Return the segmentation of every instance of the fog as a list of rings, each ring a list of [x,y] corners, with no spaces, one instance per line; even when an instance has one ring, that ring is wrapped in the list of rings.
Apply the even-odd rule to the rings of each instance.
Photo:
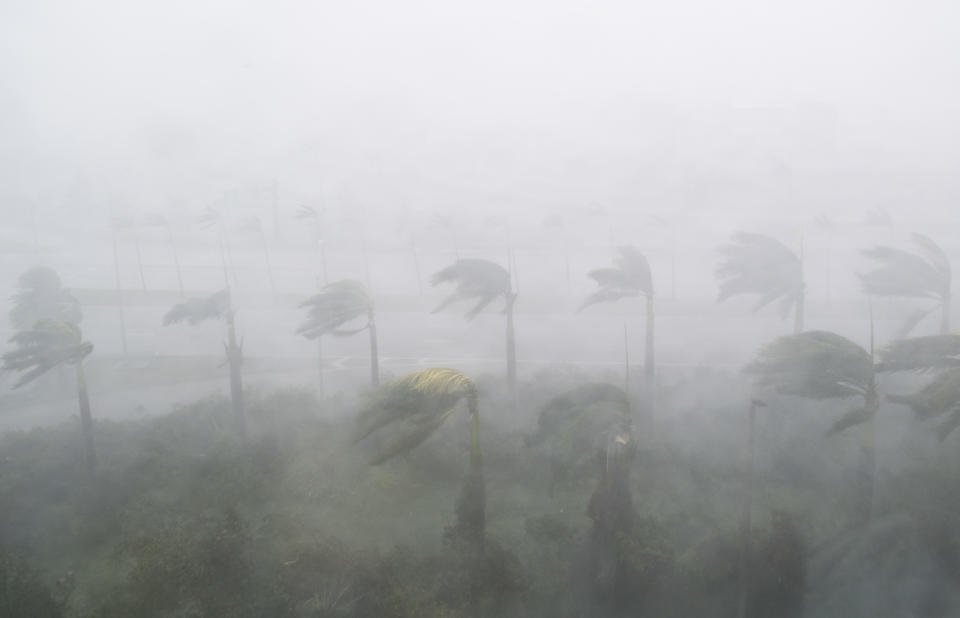
[[[956,434],[960,396],[951,265],[960,263],[956,207],[960,200],[960,3],[945,1],[671,2],[164,2],[0,2],[0,286],[0,616],[93,616],[953,616],[960,613]]]

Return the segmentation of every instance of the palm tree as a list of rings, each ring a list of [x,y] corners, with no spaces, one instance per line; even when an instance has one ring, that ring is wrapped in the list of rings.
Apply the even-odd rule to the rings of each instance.
[[[748,416],[747,459],[745,486],[746,484],[743,521],[743,532],[740,561],[740,580],[738,604],[738,618],[744,618],[748,612],[748,600],[752,586],[751,569],[752,515],[752,509],[755,479],[755,427],[757,410],[768,405],[763,401],[755,398],[750,401]]]
[[[910,407],[920,421],[939,419],[936,428],[939,439],[944,441],[960,424],[960,335],[948,334],[905,339],[893,342],[881,351],[877,370],[883,372],[936,372],[934,378],[917,392],[908,395],[888,394],[887,400]]]
[[[761,350],[755,360],[744,369],[746,373],[754,375],[758,386],[771,387],[782,394],[814,399],[822,399],[859,397],[863,402],[840,417],[826,432],[828,436],[857,425],[862,427],[860,451],[860,473],[858,515],[862,522],[869,518],[873,499],[875,463],[874,439],[875,431],[874,419],[879,406],[872,352],[872,333],[870,351],[839,335],[824,331],[809,331],[776,339]]]
[[[514,325],[514,306],[517,295],[512,289],[510,272],[497,264],[486,259],[464,258],[432,275],[431,283],[434,287],[447,283],[455,283],[457,288],[434,309],[432,313],[437,313],[456,301],[472,300],[477,302],[465,315],[466,320],[472,320],[488,305],[500,296],[505,300],[507,372],[508,384],[512,405],[516,406],[516,347]]]
[[[740,231],[732,235],[733,242],[719,249],[725,258],[714,272],[720,281],[720,290],[717,302],[722,302],[732,296],[745,294],[759,296],[754,312],[776,300],[780,301],[781,314],[785,318],[792,310],[794,314],[794,333],[800,333],[804,327],[805,286],[802,269],[802,259],[781,242],[765,235]]]
[[[226,288],[208,297],[193,298],[173,306],[164,316],[162,322],[164,326],[185,322],[192,326],[209,319],[224,319],[227,329],[227,340],[224,344],[229,370],[231,403],[238,431],[242,439],[246,440],[247,434],[244,404],[242,376],[242,353],[243,343],[237,341],[234,310],[232,306],[230,289]]]
[[[538,419],[538,427],[536,432],[524,438],[526,447],[535,447],[546,442],[549,446],[551,476],[547,493],[552,497],[556,484],[568,469],[582,467],[588,458],[592,458],[594,447],[598,438],[605,440],[612,433],[619,433],[629,428],[630,424],[628,395],[623,389],[608,383],[587,383],[556,396],[541,407]]]
[[[647,400],[646,413],[651,423],[654,415],[655,391],[655,313],[653,280],[649,263],[645,256],[635,247],[626,246],[618,248],[613,267],[594,269],[587,274],[596,281],[600,289],[585,299],[577,311],[581,311],[588,306],[603,302],[614,302],[626,297],[644,296],[646,304],[646,335],[644,368]]]
[[[473,380],[461,372],[446,368],[431,368],[410,373],[390,381],[372,393],[371,399],[359,417],[355,441],[359,441],[375,433],[393,432],[393,436],[385,441],[374,453],[370,460],[371,465],[378,465],[413,449],[433,434],[458,407],[461,401],[465,401],[469,417],[470,449],[468,471],[456,505],[456,523],[454,531],[458,538],[467,541],[471,549],[479,554],[483,552],[485,533],[485,489],[479,431],[479,408],[477,387]]]
[[[79,302],[67,289],[63,288],[59,275],[52,269],[45,267],[34,267],[22,273],[17,282],[18,291],[12,298],[13,305],[9,314],[12,325],[19,330],[27,330],[40,319],[52,319],[72,324],[79,325],[82,319],[82,312]]]
[[[951,265],[949,259],[943,250],[927,236],[913,233],[912,239],[918,250],[914,253],[890,247],[880,246],[863,251],[864,255],[878,263],[878,269],[859,275],[865,291],[870,295],[936,299],[941,311],[940,334],[947,334],[950,329],[951,292]],[[913,316],[905,329],[907,332],[930,311],[924,311]]]
[[[369,330],[371,363],[371,383],[373,387],[379,386],[379,369],[378,346],[374,305],[373,300],[362,283],[355,280],[340,280],[324,286],[320,292],[303,302],[299,307],[308,309],[307,318],[295,332],[309,339],[316,339],[318,343],[320,393],[323,394],[322,343],[322,336],[329,335],[342,337],[354,335],[364,330]],[[365,318],[366,322],[360,327],[346,328],[349,323]]]
[[[54,367],[72,364],[75,368],[82,431],[85,439],[86,462],[88,469],[92,471],[96,461],[93,433],[93,425],[88,392],[82,360],[93,351],[93,345],[89,342],[83,341],[81,329],[75,323],[49,318],[41,318],[31,328],[20,330],[9,339],[17,348],[2,355],[3,370],[24,372],[13,387],[18,388],[36,379]]]

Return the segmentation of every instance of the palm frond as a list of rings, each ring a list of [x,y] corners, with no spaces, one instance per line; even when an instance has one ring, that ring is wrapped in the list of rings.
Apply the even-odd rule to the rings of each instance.
[[[553,398],[540,408],[537,432],[525,438],[525,444],[530,447],[541,443],[552,435],[557,433],[573,419],[582,414],[589,414],[599,406],[608,405],[614,409],[622,422],[626,422],[629,409],[628,397],[623,389],[608,383],[589,383],[574,388]]]
[[[354,440],[358,441],[389,425],[395,426],[400,437],[389,441],[373,459],[378,463],[414,448],[435,431],[452,412],[462,399],[476,398],[476,385],[469,377],[455,370],[443,368],[431,368],[401,376],[382,386],[372,393],[369,401],[359,416]]]
[[[295,215],[296,219],[303,219],[318,218],[319,214],[316,209],[306,205],[301,205],[298,209]]]
[[[899,403],[910,407],[919,419],[927,419],[942,415],[960,404],[960,368],[953,368],[942,372],[917,392],[908,395],[888,394],[887,399],[895,403]]]
[[[949,292],[951,271],[949,260],[943,251],[930,239],[924,235],[915,234],[913,240],[920,250],[919,254],[887,246],[879,246],[862,252],[865,256],[878,263],[878,268],[872,271],[859,274],[865,291],[869,294],[881,296],[892,296],[916,298],[945,298]]]
[[[960,366],[960,335],[952,334],[909,338],[895,341],[881,350],[879,354],[880,360],[877,365],[877,370],[881,372],[914,371],[923,371],[936,370]]]
[[[490,303],[499,296],[509,298],[512,293],[510,275],[508,271],[496,263],[484,259],[469,258],[458,260],[453,264],[435,273],[430,280],[433,287],[451,282],[456,285],[455,291],[436,307],[433,312],[438,312],[454,302],[465,300],[477,300],[476,304],[466,314],[467,319],[471,319]]]
[[[24,372],[14,385],[15,389],[28,383],[58,365],[77,363],[93,351],[92,343],[82,341],[82,334],[78,325],[52,319],[45,319],[37,322],[31,329],[18,331],[8,340],[17,347],[2,356],[3,370]]]
[[[578,311],[597,303],[615,301],[626,297],[642,295],[649,296],[653,294],[653,286],[651,270],[647,259],[636,247],[625,246],[617,249],[613,267],[601,268],[590,271],[588,275],[600,286],[600,290],[589,296],[581,304]]]
[[[872,361],[869,354],[860,346],[841,336],[827,331],[810,331],[779,338],[760,350],[756,359],[743,370],[747,373],[754,375],[759,386],[770,386],[780,393],[818,399],[862,395],[867,391],[872,379]]]
[[[173,306],[164,316],[162,322],[164,326],[170,325],[186,321],[191,326],[208,319],[218,319],[226,315],[230,308],[229,292],[225,289],[207,297],[193,298]]]
[[[956,429],[960,426],[960,408],[954,408],[947,418],[937,425],[936,432],[938,437],[941,442],[945,440]]]
[[[45,267],[34,267],[21,274],[18,279],[18,292],[11,297],[10,319],[16,329],[30,329],[37,320],[51,319],[78,324],[82,321],[82,312],[79,301],[66,289],[62,288],[60,278],[55,270]]]
[[[348,336],[355,334],[369,327],[369,322],[357,328],[344,328],[348,323],[361,318],[367,318],[373,309],[373,301],[362,283],[355,280],[340,280],[328,284],[317,294],[303,302],[300,306],[307,309],[307,317],[295,332],[312,340],[323,335]]]
[[[873,415],[866,407],[861,406],[850,410],[842,416],[829,428],[825,434],[828,437],[853,426],[869,421]]]
[[[800,258],[780,241],[765,235],[740,231],[732,236],[733,242],[720,248],[723,259],[715,271],[719,284],[718,303],[737,295],[759,295],[759,299],[754,308],[755,312],[776,299],[781,299],[781,312],[786,313],[797,304],[804,286]]]

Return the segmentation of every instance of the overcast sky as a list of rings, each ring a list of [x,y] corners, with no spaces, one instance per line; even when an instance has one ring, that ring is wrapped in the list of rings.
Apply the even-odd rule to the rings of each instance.
[[[960,3],[948,1],[808,1],[517,2],[323,2],[97,1],[3,0],[0,6],[0,192],[8,205],[16,197],[60,204],[112,200],[146,207],[176,199],[202,203],[233,187],[280,181],[288,196],[420,207],[549,208],[551,203],[646,203],[668,208],[722,207],[735,203],[782,209],[799,200],[816,212],[832,205],[860,212],[876,204],[895,207],[910,199],[934,210],[960,197],[954,180],[960,159]],[[739,184],[718,183],[717,176],[740,178]],[[729,187],[729,195],[717,197],[716,186]]]

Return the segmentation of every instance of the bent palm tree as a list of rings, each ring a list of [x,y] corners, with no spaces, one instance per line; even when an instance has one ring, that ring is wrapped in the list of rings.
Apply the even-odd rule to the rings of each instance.
[[[754,375],[758,386],[772,388],[781,394],[817,399],[861,397],[862,404],[851,409],[837,420],[826,432],[828,436],[857,425],[862,425],[860,457],[858,516],[864,521],[869,518],[873,500],[875,461],[874,440],[875,429],[874,420],[879,404],[872,354],[855,343],[839,335],[824,331],[810,331],[779,338],[762,349],[755,360],[744,369],[746,373]]]
[[[317,340],[320,366],[320,382],[321,394],[323,387],[322,354],[321,339],[324,334],[343,337],[353,335],[369,329],[371,362],[371,384],[376,388],[379,384],[379,371],[378,344],[375,317],[374,302],[361,282],[354,280],[341,280],[326,285],[320,292],[302,303],[299,307],[308,309],[308,314],[306,319],[296,332],[304,337]],[[359,327],[347,328],[348,324],[364,317],[367,322]]]
[[[516,401],[516,349],[514,325],[514,305],[517,295],[512,289],[510,272],[497,264],[485,259],[468,258],[458,260],[453,264],[437,272],[432,276],[431,283],[434,287],[447,283],[453,283],[457,288],[434,309],[432,313],[437,313],[456,301],[475,300],[476,304],[464,315],[467,320],[471,320],[499,296],[505,300],[507,374],[510,396],[514,406]]]
[[[13,305],[9,314],[12,325],[19,330],[28,329],[39,320],[51,319],[78,325],[82,319],[82,312],[79,302],[68,290],[62,287],[61,279],[55,271],[46,267],[36,267],[27,270],[19,276],[17,285],[18,291],[12,298]]]
[[[877,269],[859,275],[865,291],[870,295],[915,298],[929,298],[936,299],[941,310],[940,334],[947,334],[950,329],[951,292],[951,264],[945,252],[927,236],[913,233],[912,239],[919,251],[914,253],[890,247],[880,246],[863,251],[864,255],[880,264]],[[916,313],[908,322],[906,333],[930,311]]]
[[[794,333],[800,333],[804,327],[805,284],[803,278],[801,258],[780,241],[765,235],[740,231],[732,235],[733,242],[719,249],[725,258],[714,272],[720,281],[718,303],[736,295],[759,295],[754,312],[779,299],[781,315],[785,318],[792,310],[794,314]]]
[[[244,406],[242,375],[242,353],[243,343],[237,341],[234,312],[229,287],[208,297],[193,298],[173,306],[163,317],[162,324],[167,326],[183,322],[194,325],[209,319],[224,319],[227,329],[227,340],[224,344],[229,370],[231,404],[238,431],[242,439],[246,441],[247,433]]]
[[[469,416],[470,452],[467,475],[456,504],[456,518],[455,533],[470,543],[476,551],[483,552],[485,521],[485,490],[479,434],[479,411],[477,387],[473,380],[461,372],[445,368],[432,368],[418,371],[394,379],[373,392],[372,398],[358,419],[355,441],[359,441],[376,432],[394,431],[393,436],[376,451],[370,461],[371,465],[378,465],[413,449],[433,434],[458,407],[465,400]]]
[[[537,432],[524,438],[525,446],[532,447],[547,443],[550,450],[550,468],[551,476],[548,489],[549,496],[553,496],[556,484],[569,470],[581,468],[591,459],[598,439],[606,441],[611,434],[618,434],[630,429],[629,402],[627,394],[623,389],[608,383],[589,383],[574,388],[549,400],[540,410]]]
[[[37,321],[32,328],[18,331],[9,341],[17,347],[3,355],[3,370],[24,372],[15,384],[14,389],[22,386],[39,377],[54,367],[71,364],[75,367],[82,432],[85,440],[86,464],[91,471],[95,464],[95,455],[92,418],[88,392],[82,360],[93,351],[93,345],[89,342],[83,341],[81,330],[76,324],[49,318],[45,318]]]
[[[646,412],[651,423],[654,415],[655,385],[655,324],[654,291],[651,271],[648,260],[638,249],[629,246],[618,248],[613,267],[594,269],[587,274],[596,281],[600,289],[585,299],[577,311],[581,311],[588,306],[603,302],[613,302],[627,297],[644,296],[646,303],[646,333],[644,370],[645,376],[647,401]]]
[[[948,334],[906,339],[893,342],[880,352],[881,361],[878,365],[878,372],[936,372],[934,378],[917,392],[908,395],[888,394],[887,400],[910,407],[920,421],[939,419],[936,428],[939,439],[944,441],[960,424],[960,335]]]

